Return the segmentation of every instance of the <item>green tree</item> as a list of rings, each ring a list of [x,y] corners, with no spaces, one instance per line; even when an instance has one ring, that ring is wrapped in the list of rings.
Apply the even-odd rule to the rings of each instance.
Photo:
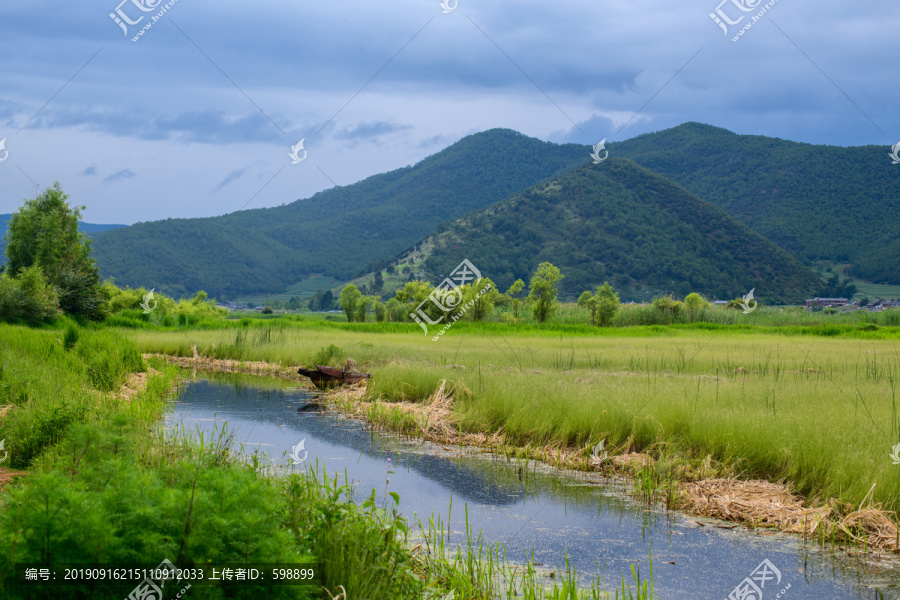
[[[339,299],[340,306],[345,313],[347,317],[348,322],[352,322],[357,314],[357,308],[362,296],[358,288],[354,284],[349,284],[342,289]]]
[[[523,301],[521,297],[521,293],[524,288],[524,283],[521,279],[517,279],[509,288],[506,293],[511,299],[511,303],[515,318],[518,319],[520,315],[520,309],[521,311]]]
[[[92,258],[89,238],[77,230],[82,207],[71,207],[66,201],[68,197],[57,182],[24,204],[10,219],[6,236],[7,271],[14,277],[24,269],[37,265],[57,291],[60,308],[71,314],[98,320],[103,318],[105,299],[101,292],[99,270]]]
[[[395,297],[391,299],[385,304],[385,308],[387,319],[392,322],[403,322],[407,317],[406,306]]]
[[[301,299],[297,296],[291,296],[288,302],[288,307],[292,310],[300,310],[303,304]]]
[[[596,306],[597,324],[602,327],[609,326],[619,308],[620,304],[619,298],[611,286],[608,282],[604,282],[604,284],[598,288],[594,297]]]
[[[702,311],[704,309],[710,305],[699,293],[694,292],[687,295],[684,301],[684,305],[688,312],[692,321],[694,321]]]
[[[593,327],[595,323],[597,299],[590,291],[584,291],[578,299],[576,305],[588,311],[590,316],[590,323]]]
[[[496,289],[495,284],[488,278],[483,278],[476,284],[470,284],[463,286],[463,297],[461,302],[461,306],[466,306],[470,301],[472,304],[466,312],[466,316],[473,321],[483,321],[485,317],[489,314],[500,297],[500,293]]]
[[[356,309],[356,316],[355,320],[358,322],[365,322],[366,320],[367,312],[370,306],[373,302],[374,298],[370,296],[361,296],[357,302]]]
[[[375,318],[377,322],[382,322],[386,320],[387,316],[387,312],[385,306],[379,299],[375,299],[373,303]]]
[[[430,296],[434,288],[426,282],[418,281],[409,281],[396,294],[396,299],[405,305],[404,316],[404,320],[411,320],[410,314],[414,313],[418,310],[422,310],[431,320],[439,319],[443,314],[440,308],[433,302],[422,302]]]
[[[381,271],[376,271],[374,278],[373,286],[372,287],[373,291],[378,292],[382,291],[384,284],[384,280]]]
[[[557,284],[563,277],[558,268],[548,262],[543,262],[538,265],[537,269],[530,282],[530,292],[528,298],[533,301],[533,316],[538,323],[543,323],[550,319],[558,305],[557,298],[558,293]]]

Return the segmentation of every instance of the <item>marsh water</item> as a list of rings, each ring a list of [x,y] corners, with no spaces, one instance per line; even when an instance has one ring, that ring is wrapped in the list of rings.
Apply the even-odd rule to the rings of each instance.
[[[652,551],[655,597],[667,600],[724,600],[754,572],[751,585],[763,583],[761,600],[822,600],[900,598],[900,569],[870,553],[824,550],[799,538],[755,532],[723,522],[696,518],[633,501],[625,485],[607,481],[596,475],[557,472],[491,455],[458,451],[382,433],[336,414],[314,410],[299,411],[313,397],[310,393],[272,380],[203,375],[186,378],[166,422],[167,426],[209,433],[227,428],[246,453],[263,453],[287,470],[304,470],[313,464],[353,483],[355,501],[363,501],[374,489],[379,503],[389,491],[399,493],[401,513],[414,523],[440,520],[448,526],[450,544],[464,543],[466,523],[476,532],[481,531],[486,544],[502,543],[511,562],[523,563],[532,558],[541,568],[558,574],[567,561],[587,580],[598,577],[613,589],[624,573],[629,581],[631,564],[639,566],[641,578],[649,577],[649,558]],[[303,441],[296,454],[305,461],[296,466],[289,454]],[[387,475],[389,458],[393,474]]]

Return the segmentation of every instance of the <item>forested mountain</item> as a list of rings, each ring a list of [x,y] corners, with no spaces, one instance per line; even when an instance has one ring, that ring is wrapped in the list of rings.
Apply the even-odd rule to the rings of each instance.
[[[678,183],[690,191],[715,204],[805,262],[818,260],[852,264],[850,273],[861,278],[881,283],[900,284],[900,211],[900,165],[891,164],[888,146],[837,147],[813,145],[760,136],[738,135],[724,129],[696,123],[688,124],[609,145],[611,155],[628,158]]]
[[[542,260],[554,263],[564,274],[560,289],[569,299],[608,280],[620,291],[623,299],[646,300],[659,293],[670,292],[681,296],[694,291],[722,299],[734,298],[756,288],[756,296],[772,303],[798,301],[820,288],[821,280],[798,260],[716,207],[668,180],[631,161],[611,156],[604,164],[581,166],[551,181],[537,185],[516,196],[458,220],[428,240],[436,245],[425,264],[436,280],[467,258],[504,291],[517,277],[526,280]]]
[[[452,221],[473,210],[489,206],[532,185],[566,171],[589,158],[584,145],[547,143],[510,130],[496,129],[469,136],[413,166],[370,177],[353,185],[330,189],[281,207],[241,211],[220,217],[191,219],[174,219],[139,224],[94,236],[94,251],[104,277],[114,277],[119,285],[154,287],[175,297],[204,289],[212,296],[229,297],[260,292],[279,292],[311,272],[346,279],[386,261],[431,233],[438,224]]]

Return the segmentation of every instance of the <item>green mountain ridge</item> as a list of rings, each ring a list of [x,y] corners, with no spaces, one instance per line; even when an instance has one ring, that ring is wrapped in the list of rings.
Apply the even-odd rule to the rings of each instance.
[[[219,217],[192,219],[174,219],[145,223],[94,235],[95,254],[104,277],[114,277],[118,285],[153,287],[176,297],[205,289],[212,297],[234,297],[262,292],[279,292],[313,272],[344,280],[382,264],[431,233],[438,224],[452,221],[473,210],[483,208],[588,160],[584,146],[573,144],[559,145],[531,138],[510,130],[497,129],[471,135],[410,167],[376,175],[349,186],[322,191],[305,200],[278,207],[242,211]]]
[[[877,283],[900,284],[900,243],[897,239],[900,220],[896,209],[900,200],[900,167],[891,164],[886,146],[845,147],[814,145],[755,135],[739,135],[717,127],[695,123],[687,124],[608,145],[611,156],[629,158],[718,206],[806,263],[820,261],[851,264],[849,274]]]
[[[526,281],[540,261],[550,261],[563,272],[561,294],[569,300],[607,280],[621,291],[622,299],[647,300],[663,292],[683,296],[692,291],[723,299],[735,298],[756,288],[756,296],[770,303],[799,302],[820,287],[821,279],[798,260],[712,204],[630,160],[610,157],[604,164],[581,166],[547,183],[537,185],[512,198],[458,220],[427,241],[435,246],[425,263],[436,281],[466,258],[504,291],[517,277]]]

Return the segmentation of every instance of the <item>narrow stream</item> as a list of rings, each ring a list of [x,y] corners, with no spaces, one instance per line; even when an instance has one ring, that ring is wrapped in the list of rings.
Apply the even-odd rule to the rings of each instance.
[[[413,523],[441,519],[451,530],[450,543],[465,541],[465,507],[472,530],[483,532],[485,543],[503,543],[510,561],[522,563],[531,558],[551,571],[565,568],[565,556],[581,575],[601,578],[611,589],[624,573],[630,581],[630,564],[639,565],[641,577],[649,577],[648,557],[651,547],[656,597],[666,600],[724,600],[755,572],[747,586],[761,586],[762,596],[732,596],[756,600],[900,599],[900,569],[870,554],[824,551],[797,538],[751,531],[726,523],[648,507],[630,499],[623,488],[590,474],[558,474],[530,463],[526,469],[502,457],[449,451],[437,446],[375,432],[363,424],[332,413],[299,410],[312,395],[271,380],[203,375],[186,379],[165,425],[207,432],[227,426],[248,453],[259,451],[289,469],[299,470],[317,464],[331,475],[344,473],[355,486],[354,500],[361,501],[375,490],[379,502],[388,491],[400,494],[400,511]],[[288,454],[303,440],[305,463],[294,467]],[[386,485],[389,457],[394,471]]]

